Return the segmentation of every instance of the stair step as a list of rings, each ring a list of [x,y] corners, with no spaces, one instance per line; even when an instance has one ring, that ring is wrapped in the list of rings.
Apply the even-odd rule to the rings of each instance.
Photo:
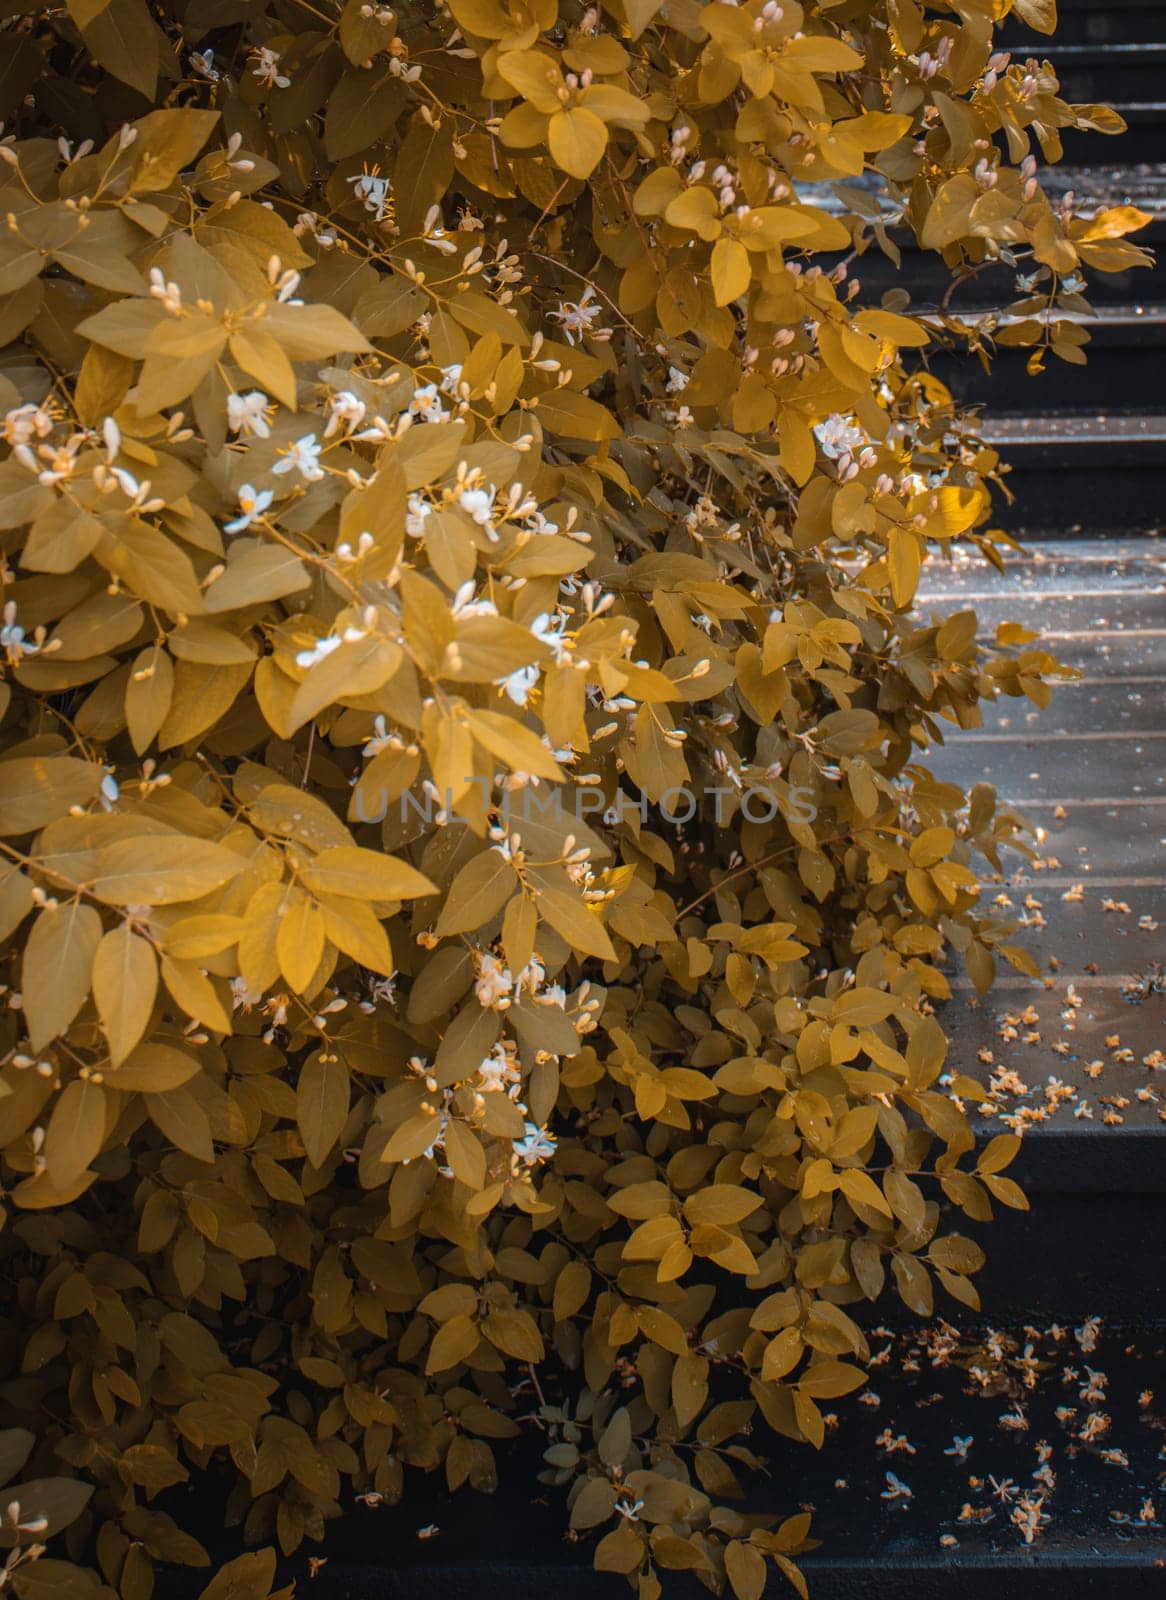
[[[1116,135],[1102,135],[1093,130],[1070,128],[1060,130],[1065,161],[1074,164],[1086,164],[1134,166],[1141,163],[1160,164],[1166,160],[1166,102],[1158,98],[1132,102],[1121,100],[1110,102],[1127,124],[1126,131]]]
[[[768,1463],[766,1473],[742,1472],[742,1511],[783,1517],[807,1508],[820,1548],[800,1557],[814,1600],[872,1600],[889,1594],[962,1600],[1059,1600],[1068,1595],[1158,1596],[1166,1554],[1161,1451],[1166,1415],[1162,1391],[1163,1337],[1155,1328],[1127,1328],[1038,1312],[1011,1325],[957,1308],[945,1328],[878,1325],[871,1338],[870,1404],[854,1396],[821,1408],[835,1414],[820,1452],[780,1437],[758,1422],[747,1442]],[[495,1496],[446,1491],[441,1474],[411,1474],[400,1506],[355,1507],[328,1527],[324,1542],[280,1563],[279,1583],[308,1577],[309,1554],[326,1557],[304,1589],[316,1600],[411,1600],[430,1591],[450,1600],[617,1600],[628,1592],[625,1578],[591,1569],[592,1533],[568,1542],[562,1489],[535,1483],[546,1439],[529,1430],[516,1442],[496,1446],[501,1487]],[[163,1569],[165,1593],[173,1600],[196,1596],[207,1575]],[[665,1572],[668,1600],[696,1600],[707,1592],[689,1574]],[[215,1553],[235,1540],[212,1521],[201,1485],[208,1542]],[[792,1592],[774,1572],[765,1600],[782,1600]],[[1021,1524],[1043,1490],[1030,1544]],[[1034,1476],[1047,1463],[1053,1488]]]
[[[1141,303],[1133,305],[1099,306],[1092,315],[1072,314],[1064,319],[1087,332],[1086,365],[1063,362],[1053,351],[1046,354],[1044,370],[1031,376],[1025,369],[1032,349],[998,342],[998,336],[1023,318],[1007,316],[986,336],[994,347],[989,372],[975,355],[965,350],[928,350],[925,363],[964,404],[984,406],[1007,413],[1027,406],[1038,412],[1140,412],[1159,408],[1163,401],[1161,370],[1166,341],[1166,306]],[[986,313],[974,311],[963,319],[974,326],[983,321]]]
[[[1023,546],[1008,554],[1003,573],[961,546],[948,554],[938,551],[930,556],[923,569],[921,592],[928,600],[967,601],[973,596],[998,597],[1043,605],[1064,590],[1070,593],[1099,590],[1119,594],[1126,589],[1137,590],[1166,581],[1166,545],[1147,537],[1121,542],[1084,539],[1067,542],[1048,541]]]
[[[1055,35],[1044,48],[1032,48],[1028,53],[1042,60],[1050,59],[1061,84],[1060,96],[1072,103],[1103,104],[1153,101],[1160,94],[1166,69],[1166,43],[1115,42],[1066,44]],[[1162,36],[1166,39],[1166,24],[1162,24]]]
[[[1086,530],[1092,535],[1155,529],[1166,521],[1166,415],[1013,415],[997,413],[984,418],[982,436],[1012,469],[1007,481],[1018,502],[1010,508],[999,498],[993,511],[997,521],[1004,529],[1058,535]],[[1166,665],[1163,641],[1146,641],[1147,658]],[[1103,641],[1090,655],[1105,657]]]
[[[1158,686],[1092,682],[1084,685],[1077,680],[1058,685],[1050,708],[1038,710],[1027,701],[1005,698],[983,706],[983,729],[954,731],[950,736],[976,745],[1000,739],[1013,743],[1032,740],[1034,749],[1053,739],[1105,738],[1114,734],[1130,737],[1162,728],[1161,690]],[[977,600],[971,603],[982,619],[990,602]],[[1036,627],[1038,618],[1025,618],[1027,626]],[[1001,611],[1009,611],[1007,603],[1001,603]]]
[[[1054,56],[1066,44],[1116,44],[1159,43],[1166,39],[1166,25],[1160,0],[1112,0],[1104,6],[1097,6],[1094,0],[1059,0],[1057,32],[1051,38],[1026,27],[1015,13],[1005,21],[997,36],[999,47],[1032,54]]]
[[[1037,584],[1026,591],[992,573],[990,582],[958,586],[945,582],[942,571],[928,568],[928,580],[919,597],[918,608],[923,617],[935,610],[941,614],[965,603],[974,608],[986,634],[991,634],[1001,621],[1022,621],[1026,626],[1076,635],[1082,629],[1124,632],[1147,627],[1162,619],[1166,592],[1166,559],[1140,558],[1130,571],[1115,578],[1103,569],[1095,572],[1084,566],[1069,568],[1070,576],[1061,581],[1042,573]],[[1007,560],[1005,579],[1013,563]]]
[[[1009,855],[999,882],[983,881],[983,910],[1024,924],[1014,937],[1035,959],[1043,977],[1034,980],[999,965],[1000,982],[982,998],[961,975],[942,1019],[952,1041],[950,1062],[983,1082],[1015,1073],[980,1125],[985,1134],[1019,1111],[1028,1131],[1015,1170],[1021,1181],[1052,1196],[1043,1211],[1055,1216],[1064,1196],[1096,1189],[1103,1210],[1119,1192],[1166,1193],[1166,994],[1158,990],[1154,963],[1166,953],[1166,725],[1157,673],[1143,652],[1166,646],[1166,604],[1161,553],[1153,543],[1122,542],[1109,555],[1101,542],[1089,540],[1077,555],[1072,544],[1055,544],[1000,572],[973,560],[952,569],[935,560],[925,568],[919,609],[924,616],[961,604],[973,605],[984,623],[1011,618],[1043,631],[1042,644],[1084,673],[1084,683],[1055,691],[1050,711],[1040,714],[1018,699],[986,707],[985,729],[953,732],[925,760],[936,776],[961,783],[992,782],[999,796],[1043,827],[1036,864]],[[1104,1237],[1088,1247],[1104,1260]],[[1051,1077],[1058,1085],[1051,1102],[1046,1091]]]

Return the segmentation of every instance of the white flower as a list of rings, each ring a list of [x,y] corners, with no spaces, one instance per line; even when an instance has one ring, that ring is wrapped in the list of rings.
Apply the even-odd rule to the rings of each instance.
[[[271,490],[257,491],[252,484],[243,484],[238,491],[238,499],[242,514],[224,526],[224,531],[230,534],[240,533],[246,529],[271,506],[274,496]]]
[[[368,759],[378,754],[385,749],[392,747],[400,742],[396,735],[388,733],[385,716],[379,713],[374,719],[374,736],[365,743],[362,749],[362,758]]]
[[[190,64],[193,71],[198,75],[212,82],[217,82],[222,78],[222,74],[214,65],[214,51],[209,48],[203,52],[193,51],[190,56]]]
[[[329,418],[324,430],[324,438],[329,438],[342,429],[349,431],[358,426],[363,421],[367,409],[364,402],[351,391],[345,390],[336,394],[331,400]]]
[[[414,492],[408,496],[406,521],[405,523],[406,531],[410,536],[420,538],[425,534],[425,524],[433,509],[420,493]]]
[[[527,988],[533,997],[537,992],[546,978],[546,969],[542,962],[533,955],[529,962],[519,973],[516,978],[516,986],[519,991]]]
[[[481,1061],[478,1068],[478,1089],[485,1093],[504,1091],[521,1080],[521,1074],[512,1056],[507,1051],[503,1043],[499,1042],[493,1048],[492,1054]]]
[[[364,200],[364,209],[374,216],[377,221],[383,221],[387,215],[391,204],[390,199],[391,184],[388,178],[380,175],[375,171],[371,173],[367,172],[351,177],[347,180],[354,188],[356,198]]]
[[[342,636],[334,634],[325,637],[319,638],[310,649],[298,652],[295,660],[300,667],[310,668],[319,663],[341,646],[343,642]]]
[[[318,464],[321,447],[314,433],[302,436],[282,454],[281,459],[272,466],[272,472],[278,475],[298,470],[305,481],[314,482],[325,477],[324,469]]]
[[[252,73],[258,80],[270,86],[285,88],[290,86],[290,78],[280,73],[279,68],[281,58],[279,53],[268,47],[259,47],[253,52],[252,59],[255,63]]]
[[[228,426],[232,432],[252,435],[265,439],[270,436],[268,413],[271,408],[267,395],[263,391],[255,390],[244,394],[230,393],[227,398]]]
[[[454,597],[451,613],[456,619],[464,619],[477,616],[498,616],[497,608],[493,602],[486,598],[474,599],[475,581],[471,578],[459,588]]]
[[[529,697],[540,676],[540,669],[534,665],[518,669],[507,677],[494,680],[496,685],[503,688],[509,699],[518,706],[524,706],[528,703]]]
[[[509,998],[514,986],[512,974],[498,959],[490,955],[484,955],[481,961],[479,976],[475,985],[475,993],[481,1006],[492,1009],[506,1009],[509,1004]]]
[[[689,381],[689,375],[674,366],[670,366],[665,390],[670,394],[682,392],[687,386]]]
[[[453,364],[442,369],[443,376],[440,385],[441,392],[452,397],[457,398],[458,388],[461,380],[462,370],[461,364]]]
[[[830,459],[838,459],[841,455],[851,453],[866,444],[866,434],[841,414],[832,414],[825,421],[814,426],[813,430],[825,455]]]
[[[421,420],[436,423],[448,420],[449,412],[442,403],[437,385],[429,384],[416,389],[409,406],[410,415]]]
[[[100,799],[105,810],[110,810],[119,798],[119,786],[113,774],[108,772],[102,778],[100,788]]]
[[[567,625],[567,619],[550,613],[541,613],[530,626],[530,631],[534,636],[551,649],[556,663],[562,663],[565,651],[564,637]]]
[[[559,322],[570,345],[576,344],[576,337],[590,336],[597,339],[606,340],[612,338],[612,330],[604,327],[594,328],[593,324],[602,313],[602,307],[595,299],[595,289],[588,285],[578,302],[560,302],[558,310],[549,314]]]
[[[15,601],[8,601],[3,610],[3,623],[0,627],[0,652],[6,653],[11,661],[18,663],[22,656],[36,653],[39,648],[39,644],[27,642],[24,628],[16,623],[17,608]]]
[[[459,504],[475,522],[493,536],[494,532],[492,517],[494,506],[494,488],[492,484],[488,489],[473,487],[463,489],[459,496]]]
[[[29,443],[34,437],[43,438],[52,432],[53,422],[51,416],[42,408],[30,402],[6,412],[2,437],[12,447]]]
[[[544,1129],[539,1129],[534,1123],[526,1122],[525,1127],[525,1134],[523,1138],[515,1142],[512,1148],[513,1154],[524,1164],[529,1166],[554,1156],[557,1140]]]

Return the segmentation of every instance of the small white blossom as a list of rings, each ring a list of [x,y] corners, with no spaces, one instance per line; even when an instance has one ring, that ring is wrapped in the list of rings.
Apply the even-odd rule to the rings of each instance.
[[[544,1129],[539,1129],[534,1123],[526,1122],[524,1137],[514,1143],[512,1148],[514,1156],[525,1165],[530,1166],[553,1157],[556,1147],[556,1139]]]
[[[867,442],[864,432],[842,415],[832,414],[825,421],[814,426],[813,430],[825,455],[830,459],[837,459],[844,454],[849,454],[862,447]]]
[[[211,82],[217,82],[221,80],[222,74],[214,65],[214,51],[208,48],[204,52],[192,51],[190,57],[190,66],[197,75]]]
[[[536,617],[530,626],[530,632],[539,640],[550,648],[557,664],[563,662],[565,651],[565,636],[567,625],[567,619],[550,613],[542,613]]]
[[[324,429],[324,439],[330,438],[341,430],[349,431],[359,426],[364,419],[367,409],[365,404],[353,391],[345,390],[336,394],[331,400],[328,421]]]
[[[251,58],[255,64],[252,70],[252,75],[270,87],[286,88],[290,86],[291,79],[279,71],[281,57],[279,53],[268,47],[264,46],[256,48]]]
[[[540,669],[534,664],[517,670],[504,678],[494,680],[496,685],[503,688],[508,698],[517,706],[524,706],[528,703],[530,695],[540,678]]]
[[[492,520],[494,506],[494,485],[488,488],[468,487],[461,491],[458,503],[474,522],[485,529],[492,537],[495,532]]]
[[[311,648],[297,653],[296,661],[299,666],[306,668],[311,668],[326,658],[343,644],[343,636],[336,634],[318,638]]]
[[[486,1008],[499,1010],[508,1008],[510,996],[514,987],[513,975],[496,957],[486,955],[482,957],[478,978],[475,985],[475,994],[481,1005]]]
[[[409,414],[419,420],[434,423],[445,422],[448,418],[449,412],[442,402],[437,384],[430,384],[416,388],[409,407]]]
[[[3,611],[3,623],[0,627],[0,652],[5,653],[12,662],[19,663],[21,656],[35,654],[40,647],[38,643],[27,641],[24,628],[16,623],[17,608],[15,601],[10,601],[5,604]]]
[[[271,407],[267,395],[258,389],[245,394],[229,393],[227,399],[228,425],[232,432],[251,435],[264,439],[270,436],[269,414]]]
[[[356,198],[363,201],[366,212],[372,214],[378,222],[386,219],[391,205],[390,197],[391,185],[389,179],[375,172],[363,172],[346,180],[353,186]]]
[[[241,511],[241,515],[224,525],[224,531],[230,534],[239,533],[249,528],[254,520],[265,512],[271,506],[274,496],[271,490],[258,491],[252,484],[243,484],[238,491],[238,499]]]
[[[426,521],[432,513],[433,508],[418,491],[408,495],[406,520],[405,525],[406,531],[410,536],[419,538],[424,535]]]
[[[282,455],[281,459],[272,466],[272,473],[279,475],[288,473],[294,470],[298,471],[304,480],[310,482],[318,481],[326,476],[324,470],[319,464],[321,446],[314,433],[299,437]]]
[[[561,301],[557,310],[549,315],[559,322],[568,341],[573,346],[580,337],[588,336],[600,340],[609,340],[612,336],[612,330],[604,327],[594,327],[596,320],[601,316],[603,308],[595,299],[595,290],[589,285],[584,291],[578,302]]]
[[[475,599],[475,581],[471,579],[459,587],[454,597],[451,613],[454,618],[461,620],[477,616],[498,616],[497,608],[493,602],[485,598]]]

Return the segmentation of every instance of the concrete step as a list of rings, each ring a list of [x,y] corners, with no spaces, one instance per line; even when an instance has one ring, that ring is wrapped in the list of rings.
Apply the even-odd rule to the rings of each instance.
[[[1072,532],[1128,534],[1158,528],[1166,519],[1166,415],[1062,414],[1054,417],[997,413],[985,417],[982,434],[1011,468],[1007,481],[1017,503],[1009,506],[999,499],[993,511],[1001,526],[1015,532],[1062,537]]]
[[[1109,102],[1128,125],[1120,135],[1101,135],[1094,131],[1072,128],[1060,130],[1065,161],[1070,164],[1113,163],[1129,167],[1144,163],[1157,165],[1166,160],[1166,101],[1159,96],[1137,101],[1116,100]]]
[[[937,776],[964,784],[984,780],[1040,828],[1035,863],[1009,858],[997,882],[984,875],[983,910],[1021,925],[1013,939],[1032,953],[1042,976],[1035,980],[1001,966],[998,986],[981,998],[961,972],[955,978],[956,997],[942,1010],[956,1065],[994,1088],[980,1115],[983,1133],[1014,1124],[1026,1137],[1014,1174],[1042,1196],[1036,1211],[1071,1243],[1042,1284],[1058,1295],[1081,1259],[1090,1263],[1082,1289],[1112,1261],[1120,1195],[1166,1196],[1166,987],[1158,984],[1159,963],[1166,957],[1166,724],[1155,652],[1166,644],[1166,606],[1162,554],[1154,542],[1088,543],[1035,548],[1001,574],[983,562],[929,562],[924,572],[922,614],[972,606],[988,628],[1006,617],[1042,632],[1042,643],[1084,675],[1075,686],[1055,691],[1051,710],[1036,716],[1022,700],[990,706],[983,730],[953,732],[926,760]],[[1003,1305],[1026,1290],[1010,1251],[999,1251],[1001,1277],[987,1280]],[[1095,1196],[1094,1221],[1069,1227],[1085,1191]],[[1130,1286],[1120,1275],[1112,1279],[1115,1298]]]
[[[1061,83],[1061,97],[1073,103],[1104,104],[1152,101],[1160,97],[1166,70],[1166,43],[1117,41],[1066,43],[1058,33],[1042,48],[1032,47],[1023,53],[1051,61]],[[1166,21],[1162,21],[1159,7],[1160,40],[1166,40]],[[1022,50],[1017,50],[1013,59],[1022,58]]]
[[[1015,13],[1006,20],[998,33],[999,47],[1041,55],[1053,55],[1066,44],[1157,44],[1166,39],[1166,25],[1160,0],[1112,0],[1104,6],[1095,5],[1094,0],[1058,0],[1058,27],[1051,38],[1027,27]]]
[[[728,1502],[746,1513],[784,1517],[806,1510],[818,1548],[798,1557],[815,1600],[1064,1600],[1064,1596],[1159,1596],[1166,1553],[1160,1453],[1166,1417],[1162,1388],[1163,1335],[1158,1331],[1037,1313],[1014,1324],[957,1311],[941,1328],[876,1324],[871,1331],[872,1368],[863,1396],[821,1406],[831,1416],[822,1450],[777,1436],[758,1420],[743,1443],[765,1463],[761,1471],[737,1468],[743,1497]],[[599,1532],[567,1537],[563,1489],[535,1481],[551,1437],[530,1422],[519,1440],[495,1446],[501,1487],[495,1496],[447,1491],[441,1473],[410,1473],[406,1498],[398,1506],[354,1506],[327,1527],[324,1541],[281,1563],[278,1582],[300,1579],[314,1600],[411,1600],[431,1592],[451,1600],[617,1600],[628,1593],[626,1578],[592,1570],[591,1551]],[[206,1576],[162,1569],[167,1600],[196,1596]],[[689,1573],[663,1572],[667,1600],[696,1600],[707,1592]],[[792,1592],[774,1571],[764,1600],[782,1600]],[[214,1553],[233,1542],[219,1530],[209,1536]]]
[[[975,312],[961,319],[970,328],[982,327],[992,358],[987,372],[978,357],[965,349],[928,351],[926,364],[963,403],[1005,413],[1029,409],[1046,417],[1065,412],[1143,412],[1161,409],[1164,399],[1161,376],[1166,350],[1166,304],[1100,305],[1091,315],[1074,313],[1063,319],[1087,334],[1086,364],[1069,363],[1047,350],[1043,370],[1030,376],[1026,369],[1032,348],[998,342],[1009,335],[1009,328],[1025,320],[1042,322],[1043,308],[1030,318]]]

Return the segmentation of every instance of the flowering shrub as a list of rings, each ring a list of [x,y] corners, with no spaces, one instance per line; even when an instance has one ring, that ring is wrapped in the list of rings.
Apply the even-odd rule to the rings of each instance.
[[[982,642],[971,611],[928,621],[912,609],[924,555],[965,544],[999,562],[1008,539],[990,526],[999,461],[924,366],[926,346],[961,323],[863,299],[852,270],[904,228],[962,273],[996,262],[1032,274],[1004,338],[1079,360],[1080,270],[1140,262],[1131,206],[1083,219],[1043,194],[1030,147],[1055,160],[1063,126],[1114,127],[1111,113],[1062,101],[1052,67],[992,53],[1002,0],[962,0],[937,18],[909,0],[607,0],[453,0],[392,8],[358,0],[69,0],[66,7],[6,6],[0,278],[3,574],[0,921],[5,951],[0,1123],[5,1198],[2,1464],[34,1463],[4,1532],[18,1596],[149,1600],[154,1561],[206,1564],[205,1550],[154,1499],[195,1472],[226,1470],[244,1541],[294,1552],[357,1494],[372,1504],[407,1493],[410,1468],[487,1491],[517,1410],[538,1413],[574,1530],[596,1530],[595,1560],[653,1600],[669,1567],[757,1600],[771,1559],[797,1587],[808,1519],[746,1516],[732,1506],[766,1429],[818,1446],[825,1402],[863,1384],[862,1307],[890,1285],[916,1314],[930,1313],[934,1287],[972,1307],[981,1252],[949,1220],[1021,1203],[1009,1134],[976,1153],[963,1102],[974,1097],[933,1014],[952,954],[986,987],[998,957],[1025,967],[1006,924],[978,908],[977,875],[1020,831],[983,784],[968,797],[930,775],[925,752],[1000,693],[1045,702],[1058,664],[1015,628]],[[270,1550],[225,1567],[207,1600],[262,1600],[275,1579]],[[1051,26],[1053,0],[1015,0],[1026,19]],[[60,1557],[37,1542],[72,1520]]]

